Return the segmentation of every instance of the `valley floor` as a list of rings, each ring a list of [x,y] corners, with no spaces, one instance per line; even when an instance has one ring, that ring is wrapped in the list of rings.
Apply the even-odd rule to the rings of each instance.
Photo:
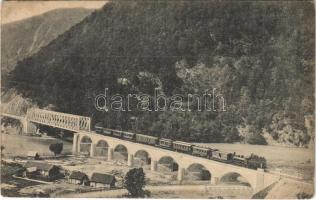
[[[78,186],[62,181],[47,185],[25,180],[18,180],[11,176],[5,176],[1,183],[2,194],[6,196],[31,196],[38,190],[49,191],[54,197],[85,197],[122,197],[127,191],[121,188],[124,175],[130,168],[126,166],[124,162],[118,161],[110,162],[105,159],[95,158],[89,158],[69,156],[69,157],[48,160],[48,162],[60,165],[65,169],[70,171],[77,170],[87,173],[89,177],[93,172],[108,173],[115,175],[118,179],[118,190],[112,191],[91,192],[85,193],[78,193]],[[202,144],[205,146],[209,146],[246,155],[250,152],[267,157],[269,170],[281,169],[283,173],[301,177],[311,182],[314,176],[314,152],[310,149],[252,145],[240,144]],[[147,188],[151,193],[151,198],[215,198],[219,197],[234,198],[250,198],[251,194],[245,190],[228,188],[231,186],[229,185],[219,188],[206,182],[199,185],[195,183],[188,182],[183,185],[177,185],[176,178],[176,172],[152,172],[147,164],[144,168],[146,175]],[[10,157],[19,156],[25,157],[28,151],[37,151],[45,155],[52,155],[48,148],[49,144],[53,143],[61,140],[49,137],[34,137],[9,134],[1,134],[1,142],[5,147],[3,153],[5,159],[10,159]],[[303,185],[302,182],[289,181],[284,179],[274,186],[265,197],[270,198],[296,198],[297,193],[313,194],[312,184]],[[71,154],[72,143],[64,141],[64,153]],[[21,162],[26,162],[22,158]]]

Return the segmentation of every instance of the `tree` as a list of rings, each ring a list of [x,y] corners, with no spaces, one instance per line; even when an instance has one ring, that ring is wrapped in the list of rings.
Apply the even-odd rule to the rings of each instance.
[[[54,153],[55,157],[56,155],[61,153],[63,149],[63,143],[54,143],[49,146],[50,151]]]
[[[127,172],[124,182],[124,186],[128,191],[132,198],[133,197],[144,197],[145,192],[143,189],[143,188],[145,185],[145,174],[143,170],[143,168],[134,168]]]
[[[257,131],[256,130],[252,125],[250,129],[249,128],[249,133],[247,134],[245,139],[248,144],[254,144],[263,145],[267,145],[267,143],[264,137]]]
[[[2,144],[1,147],[1,156],[5,148]]]
[[[296,194],[297,199],[310,199],[314,196],[313,195],[305,193],[306,192],[301,192]]]

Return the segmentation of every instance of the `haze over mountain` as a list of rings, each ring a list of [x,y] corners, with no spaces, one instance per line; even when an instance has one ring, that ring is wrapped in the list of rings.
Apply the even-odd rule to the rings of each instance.
[[[14,68],[17,62],[37,52],[41,47],[45,46],[58,36],[63,33],[75,24],[81,21],[85,17],[93,11],[88,9],[80,8],[73,8],[69,9],[56,9],[37,16],[14,22],[2,25],[2,29],[1,68],[2,76],[4,76]]]
[[[268,136],[281,143],[288,143],[300,146],[306,145],[313,137],[314,130],[305,124],[307,116],[313,116],[314,109],[314,5],[309,2],[240,2],[212,1],[112,1],[77,24],[32,56],[22,60],[12,72],[6,85],[10,88],[15,88],[26,97],[32,98],[41,108],[53,103],[58,111],[89,116],[96,122],[101,121],[105,126],[187,141],[204,142],[232,142],[241,141],[253,144],[265,144]],[[109,94],[145,93],[151,95],[158,86],[165,95],[181,94],[185,96],[189,93],[202,94],[207,90],[217,89],[224,95],[227,105],[226,112],[198,111],[196,107],[190,112],[169,112],[120,111],[100,112],[94,108],[94,99],[96,95],[104,92],[104,88],[109,88]]]

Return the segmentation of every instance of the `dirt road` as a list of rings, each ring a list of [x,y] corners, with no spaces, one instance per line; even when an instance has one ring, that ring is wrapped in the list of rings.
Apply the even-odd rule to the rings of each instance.
[[[252,191],[249,187],[241,186],[233,186],[225,185],[221,186],[201,185],[171,185],[167,186],[146,186],[145,189],[151,192],[153,198],[159,197],[163,197],[163,194],[167,195],[171,195],[181,197],[188,197],[193,198],[191,197],[199,198],[206,197],[212,195],[218,195],[222,194],[223,190],[229,190],[232,192],[229,194],[236,194],[242,193],[247,196],[251,195]],[[117,190],[103,191],[73,194],[67,194],[62,197],[70,197],[74,198],[78,197],[83,198],[98,198],[102,197],[110,198],[121,197],[129,192],[125,189],[119,189]]]

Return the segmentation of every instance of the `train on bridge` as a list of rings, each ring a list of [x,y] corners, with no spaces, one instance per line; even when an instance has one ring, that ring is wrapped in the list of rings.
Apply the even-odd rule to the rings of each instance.
[[[218,149],[206,147],[201,146],[186,142],[178,141],[174,141],[170,139],[156,137],[147,135],[139,134],[123,131],[111,129],[103,127],[103,124],[100,122],[94,126],[96,133],[121,139],[135,142],[153,146],[169,150],[188,154],[212,160],[244,167],[254,169],[260,168],[265,169],[266,167],[266,158],[262,157],[252,154],[250,156],[238,155],[234,152],[234,153],[229,152],[225,152]]]

